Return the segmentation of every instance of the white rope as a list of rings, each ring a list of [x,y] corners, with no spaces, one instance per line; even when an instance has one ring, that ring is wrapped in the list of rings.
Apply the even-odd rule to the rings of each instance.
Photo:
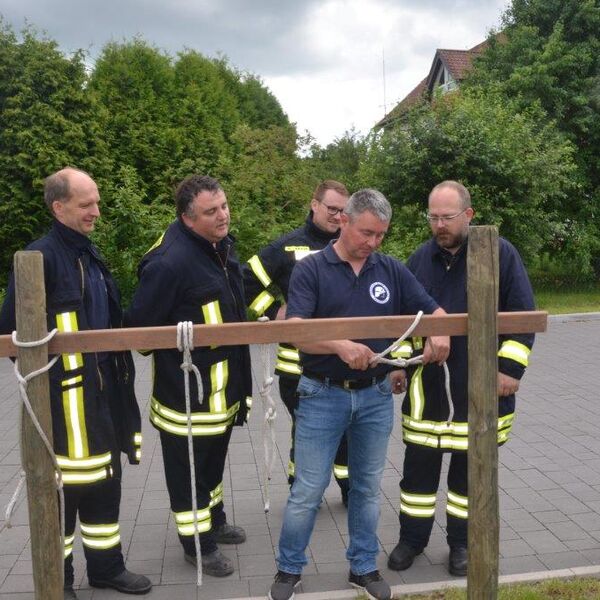
[[[381,363],[392,365],[402,368],[423,363],[423,359],[422,355],[407,359],[401,358],[391,359],[385,358],[386,354],[396,351],[400,347],[402,342],[409,336],[419,323],[423,315],[423,311],[419,311],[410,327],[394,342],[386,349],[382,352],[372,357],[369,364],[375,365]],[[446,422],[448,426],[453,420],[455,411],[450,386],[450,375],[446,360],[442,364],[444,371],[445,389],[448,402],[448,417]]]
[[[195,374],[198,390],[198,402],[202,405],[203,395],[200,372],[192,362],[191,351],[194,347],[193,336],[193,321],[184,321],[177,324],[177,349],[183,353],[183,361],[180,366],[184,373],[184,382],[187,424],[187,430],[188,452],[190,468],[190,478],[194,532],[194,541],[196,553],[197,581],[198,588],[202,585],[202,562],[198,526],[196,481],[191,408],[190,387],[189,380],[191,371]]]
[[[259,388],[259,392],[264,412],[264,416],[262,428],[265,463],[264,486],[264,495],[265,499],[264,508],[264,512],[268,513],[270,509],[269,483],[272,477],[272,471],[276,454],[276,441],[275,432],[276,406],[271,393],[271,389],[274,379],[271,373],[270,357],[271,345],[267,344],[261,344],[261,352],[263,368],[263,383]],[[269,317],[263,316],[257,320],[261,322],[269,322]]]
[[[33,409],[27,394],[28,383],[34,378],[50,370],[61,356],[57,355],[53,358],[43,367],[24,376],[20,373],[17,359],[14,364],[14,372],[18,383],[20,396],[33,424],[49,455],[54,466],[56,477],[56,486],[59,496],[61,549],[64,549],[65,526],[63,481],[62,473],[52,446],[41,426]],[[0,532],[5,528],[12,528],[11,519],[18,499],[26,480],[26,474],[23,468],[20,472],[19,481],[16,489],[6,508],[5,521],[0,528]],[[12,331],[12,340],[14,345],[18,347],[31,348],[47,344],[54,336],[59,331],[55,328],[42,339],[28,342],[18,341],[16,331]],[[22,421],[22,410],[19,419]],[[22,433],[22,425],[20,429]]]

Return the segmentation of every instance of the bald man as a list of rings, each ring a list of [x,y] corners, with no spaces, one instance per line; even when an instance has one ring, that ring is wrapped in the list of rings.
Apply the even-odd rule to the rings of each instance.
[[[121,493],[121,452],[127,454],[130,464],[138,464],[140,459],[141,427],[140,413],[134,392],[134,367],[130,352],[65,353],[50,371],[50,387],[54,450],[62,472],[65,503],[64,599],[76,599],[72,554],[76,519],[78,514],[90,586],[110,588],[129,594],[146,594],[152,587],[148,578],[132,573],[125,568],[121,547],[118,518]],[[28,245],[27,249],[43,253],[48,330],[71,331],[121,327],[122,317],[119,291],[100,254],[89,238],[100,215],[99,206],[100,198],[97,185],[87,173],[69,166],[48,177],[44,185],[44,200],[53,217],[50,233]],[[16,329],[14,277],[11,273],[5,300],[0,313],[0,334],[6,334]]]

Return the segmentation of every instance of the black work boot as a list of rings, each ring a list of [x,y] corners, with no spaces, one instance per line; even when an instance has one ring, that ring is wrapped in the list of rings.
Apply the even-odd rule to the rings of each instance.
[[[90,586],[100,588],[111,588],[123,593],[140,595],[148,593],[152,587],[152,583],[147,577],[133,573],[126,569],[119,574],[110,578],[89,578],[89,582]]]
[[[400,571],[408,569],[413,563],[416,556],[422,553],[422,550],[417,550],[405,542],[401,539],[390,554],[388,560],[388,567],[392,570]]]
[[[450,546],[448,569],[451,575],[465,577],[467,574],[468,551],[466,546],[460,545]]]

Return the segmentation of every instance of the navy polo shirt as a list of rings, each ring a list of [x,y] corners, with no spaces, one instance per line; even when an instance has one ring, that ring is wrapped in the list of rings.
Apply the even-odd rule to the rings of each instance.
[[[308,256],[296,264],[291,275],[286,318],[332,318],[386,316],[406,314],[415,314],[420,310],[429,315],[439,307],[412,274],[401,262],[387,255],[376,253],[370,254],[357,277],[349,263],[339,258],[331,243],[322,251]],[[364,371],[352,369],[336,355],[309,354],[300,352],[301,362],[304,369],[324,377],[339,379],[357,379],[382,375],[391,370],[391,366],[382,364]],[[392,342],[393,338],[355,340],[366,345],[376,352],[381,352]]]

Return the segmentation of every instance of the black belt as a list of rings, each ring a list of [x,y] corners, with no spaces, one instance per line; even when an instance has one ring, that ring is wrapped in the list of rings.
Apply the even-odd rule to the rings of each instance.
[[[327,384],[342,388],[348,390],[358,390],[366,388],[381,382],[385,379],[387,375],[382,375],[375,377],[352,379],[338,379],[327,377],[304,369],[303,375],[311,379],[321,381]]]

